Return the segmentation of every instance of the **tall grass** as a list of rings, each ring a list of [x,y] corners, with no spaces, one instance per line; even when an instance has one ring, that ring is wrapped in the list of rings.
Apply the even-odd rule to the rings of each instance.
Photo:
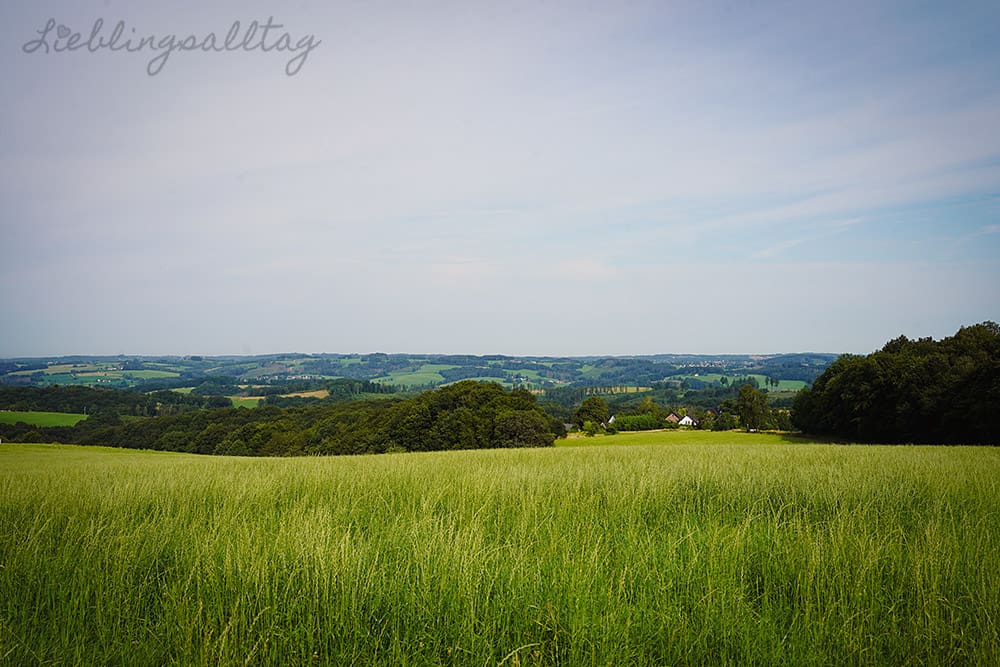
[[[502,450],[316,459],[235,459],[52,446],[0,445],[0,664],[200,665],[377,664],[405,665],[926,664],[999,664],[1000,653],[1000,449],[758,444],[727,433],[728,444]]]

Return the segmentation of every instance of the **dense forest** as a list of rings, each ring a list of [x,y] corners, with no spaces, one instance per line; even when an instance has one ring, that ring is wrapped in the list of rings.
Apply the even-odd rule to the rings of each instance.
[[[231,406],[231,400],[223,396],[213,395],[183,394],[170,391],[157,391],[146,394],[132,391],[112,389],[95,389],[85,386],[30,386],[24,387],[0,385],[0,409],[14,411],[48,411],[91,415],[101,412],[114,412],[120,415],[149,416],[165,415],[187,410],[227,407]]]
[[[963,328],[953,336],[936,341],[930,338],[911,340],[903,336],[889,342],[880,350],[867,356],[843,355],[815,380],[811,388],[802,390],[794,401],[793,419],[796,426],[807,433],[832,436],[858,442],[915,443],[1000,443],[1000,327],[992,321]]]
[[[159,417],[124,419],[114,410],[100,411],[73,427],[36,428],[23,424],[0,426],[0,433],[24,441],[48,441],[211,454],[280,456],[285,455],[381,453],[391,451],[427,451],[431,450],[550,446],[566,432],[563,423],[541,410],[532,394],[523,390],[507,391],[497,384],[464,381],[408,399],[398,398],[327,403],[295,408],[267,406],[250,410],[233,408],[187,411]]]

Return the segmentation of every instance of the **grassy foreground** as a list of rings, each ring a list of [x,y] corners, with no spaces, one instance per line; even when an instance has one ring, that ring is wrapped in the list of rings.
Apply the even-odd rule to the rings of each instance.
[[[47,445],[0,445],[0,664],[127,665],[368,665],[968,664],[1000,664],[1000,448],[868,447],[792,444],[727,433],[704,443],[481,451],[311,459],[235,459]]]

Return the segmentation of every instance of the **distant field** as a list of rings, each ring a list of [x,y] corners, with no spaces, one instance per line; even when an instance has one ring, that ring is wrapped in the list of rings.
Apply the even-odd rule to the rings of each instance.
[[[646,445],[625,445],[633,434],[589,440],[624,445],[300,459],[242,459],[62,446],[0,445],[0,662],[8,664],[155,665],[762,665],[1000,665],[1000,448],[849,446],[781,443],[779,436],[668,432],[645,435]]]
[[[251,397],[229,396],[233,404],[233,407],[237,407],[252,408],[257,407],[259,403],[263,400],[263,397]]]
[[[418,386],[443,383],[445,379],[439,371],[458,367],[450,364],[424,364],[418,371],[410,372],[394,372],[386,377],[378,378],[373,381],[406,386]]]
[[[84,414],[49,412],[16,412],[0,411],[0,423],[9,424],[14,424],[21,422],[40,427],[73,426],[88,417]]]
[[[43,369],[16,371],[9,373],[9,375],[18,376],[29,375],[40,372],[49,375],[56,374],[81,373],[102,370],[106,367],[92,364],[59,364],[57,365],[50,365]]]
[[[48,366],[44,371],[47,374],[56,374],[76,372],[76,373],[103,370],[109,366],[103,364],[99,365],[95,364],[60,364]]]
[[[148,370],[131,370],[127,371],[122,371],[120,375],[129,376],[142,379],[150,379],[173,378],[180,377],[180,373],[172,371]]]
[[[50,374],[45,376],[46,382],[51,385],[57,384],[62,385],[90,385],[92,386],[99,385],[103,382],[110,382],[110,379],[105,376],[97,377],[84,374]]]
[[[392,384],[404,386],[417,386],[435,383],[440,383],[445,380],[440,374],[436,373],[410,372],[373,379],[372,381],[387,384]]]
[[[459,366],[452,364],[423,364],[420,369],[420,372],[439,372],[443,370],[448,370]]]
[[[329,390],[325,389],[312,391],[291,393],[287,394],[280,395],[285,398],[327,398],[330,394]]]
[[[101,385],[101,381],[134,380],[170,378],[175,378],[180,376],[178,372],[161,370],[119,370],[120,364],[56,364],[41,370],[17,371],[8,374],[14,376],[26,376],[41,372],[46,378],[47,384],[68,384]]]

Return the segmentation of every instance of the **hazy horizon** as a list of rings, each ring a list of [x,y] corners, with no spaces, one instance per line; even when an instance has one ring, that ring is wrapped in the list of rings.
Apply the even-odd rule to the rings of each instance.
[[[297,352],[293,351],[256,353],[252,354],[226,353],[139,353],[93,354],[75,353],[52,355],[0,357],[6,359],[105,358],[135,357],[148,358],[177,358],[200,357],[217,358],[240,357],[272,357],[305,355],[310,356],[364,356],[376,354],[399,355],[418,357],[470,356],[479,357],[497,356],[523,358],[619,358],[669,356],[712,357],[742,356],[751,357],[768,357],[790,355],[820,355],[843,354],[836,352],[810,351],[801,351],[760,353],[756,352],[744,353],[733,352],[727,353],[705,353],[669,352],[626,354],[595,354],[573,355],[545,354],[507,354],[500,352],[473,353],[465,352],[414,352],[374,350],[342,352],[331,351],[321,352]]]

